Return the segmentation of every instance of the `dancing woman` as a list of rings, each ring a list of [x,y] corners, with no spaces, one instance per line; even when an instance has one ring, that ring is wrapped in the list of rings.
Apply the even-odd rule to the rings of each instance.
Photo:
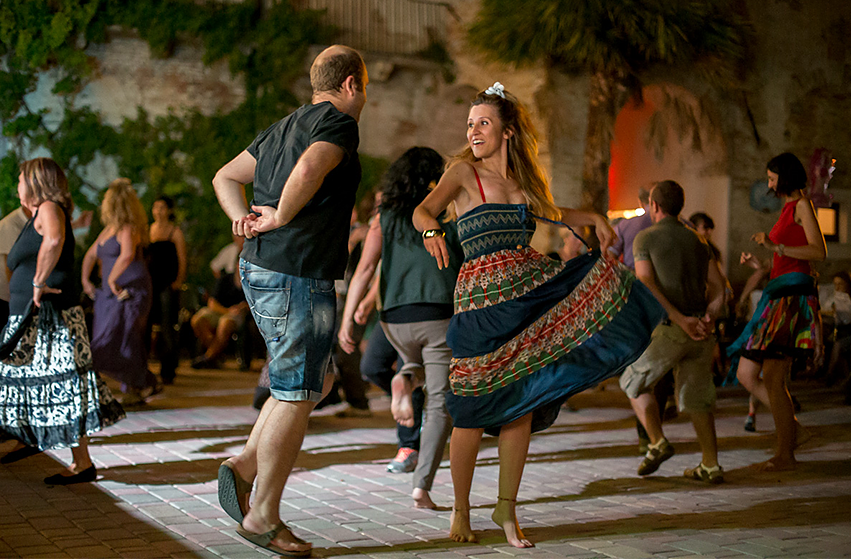
[[[784,203],[780,216],[770,233],[758,232],[750,239],[774,253],[769,280],[752,318],[741,335],[728,349],[728,355],[740,357],[736,377],[757,399],[771,409],[777,434],[777,450],[772,458],[755,466],[758,470],[769,471],[792,470],[796,465],[794,454],[797,433],[800,428],[794,415],[794,409],[786,382],[794,357],[810,355],[821,342],[817,291],[811,263],[826,259],[826,246],[812,204],[802,191],[806,187],[807,177],[804,167],[793,153],[782,153],[767,163],[768,186]],[[740,262],[758,269],[760,263],[751,253],[742,253]]]
[[[121,382],[125,395],[122,401],[123,406],[144,404],[145,398],[162,389],[161,385],[147,367],[148,353],[146,339],[146,326],[152,302],[152,283],[142,251],[148,243],[148,224],[144,209],[130,181],[124,177],[113,181],[108,187],[101,206],[101,219],[105,227],[85,254],[82,265],[82,288],[94,301],[94,312],[91,342],[93,361],[97,370]],[[97,261],[101,266],[102,283],[99,289],[89,279]]]
[[[444,223],[439,231],[449,239],[449,264],[441,269],[436,269],[411,222],[413,210],[428,194],[430,186],[440,178],[445,162],[437,152],[428,148],[416,147],[410,149],[391,165],[384,177],[380,212],[370,226],[359,263],[350,284],[339,335],[340,346],[349,353],[355,348],[354,326],[355,314],[380,261],[381,328],[404,363],[391,382],[393,416],[401,424],[412,428],[414,420],[411,392],[414,385],[425,383],[426,402],[418,462],[414,473],[412,497],[419,508],[437,508],[429,495],[451,428],[451,423],[445,401],[449,386],[449,368],[451,352],[446,343],[446,331],[453,313],[452,300],[457,274],[463,259],[454,223]]]
[[[21,163],[18,190],[22,206],[27,208],[33,216],[24,227],[8,256],[7,264],[12,273],[10,284],[11,297],[9,322],[0,336],[0,400],[2,407],[0,426],[2,434],[19,440],[19,446],[2,459],[5,464],[44,450],[70,447],[74,461],[65,472],[44,478],[47,484],[60,485],[94,481],[98,475],[88,451],[87,436],[124,417],[124,412],[93,368],[89,340],[82,309],[78,303],[79,290],[74,279],[74,243],[70,215],[72,204],[65,174],[52,159],[38,158]]]
[[[148,322],[148,336],[156,329],[154,353],[161,363],[160,376],[164,384],[173,384],[175,378],[179,352],[177,331],[180,302],[180,288],[185,280],[187,267],[187,252],[185,238],[180,228],[175,222],[174,202],[169,196],[161,196],[154,201],[152,208],[153,221],[149,231],[150,244],[148,248],[149,267],[153,288],[153,302]]]
[[[449,254],[436,217],[453,201],[458,218],[458,231],[465,257],[454,292],[455,311],[446,337],[453,354],[447,405],[454,424],[449,452],[455,495],[450,534],[454,541],[477,541],[470,524],[469,497],[477,453],[483,432],[499,434],[499,495],[492,519],[502,528],[513,547],[531,547],[516,521],[515,504],[532,432],[547,428],[555,421],[561,404],[570,396],[619,373],[642,353],[664,312],[649,291],[626,268],[594,251],[563,262],[551,260],[529,246],[536,219],[554,219],[571,226],[594,226],[604,255],[615,237],[603,215],[556,207],[537,157],[537,140],[527,111],[498,82],[474,98],[467,122],[467,148],[455,158],[435,189],[413,213],[414,226],[423,233],[425,247],[441,269],[449,264]]]

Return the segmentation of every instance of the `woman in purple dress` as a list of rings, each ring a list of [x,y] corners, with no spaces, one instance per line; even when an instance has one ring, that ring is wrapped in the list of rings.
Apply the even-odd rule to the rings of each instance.
[[[129,180],[120,178],[109,185],[101,207],[101,219],[105,227],[84,257],[82,268],[83,289],[94,301],[94,319],[91,343],[94,365],[97,370],[121,382],[125,395],[122,401],[123,405],[138,405],[145,403],[145,398],[160,390],[161,386],[147,367],[148,354],[145,342],[146,325],[151,306],[152,296],[151,280],[143,255],[143,248],[148,242],[148,230],[145,212]],[[101,268],[102,286],[96,289],[90,279],[94,266],[99,260]]]

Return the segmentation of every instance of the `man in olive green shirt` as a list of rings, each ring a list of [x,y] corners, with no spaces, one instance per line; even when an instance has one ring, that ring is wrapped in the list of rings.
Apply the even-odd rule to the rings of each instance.
[[[702,461],[696,468],[685,470],[686,477],[714,483],[723,482],[723,471],[717,461],[717,445],[714,420],[715,389],[712,378],[711,363],[715,343],[712,328],[724,302],[725,282],[717,262],[705,240],[680,222],[678,216],[684,204],[683,188],[674,181],[662,181],[654,186],[650,196],[650,215],[654,225],[638,234],[633,245],[636,275],[653,293],[666,310],[668,318],[654,330],[651,343],[640,358],[626,369],[620,380],[620,384],[650,438],[649,450],[638,469],[639,475],[647,475],[656,471],[660,465],[675,453],[663,434],[659,407],[652,393],[653,387],[666,372],[673,368],[679,412],[689,412],[702,450]]]

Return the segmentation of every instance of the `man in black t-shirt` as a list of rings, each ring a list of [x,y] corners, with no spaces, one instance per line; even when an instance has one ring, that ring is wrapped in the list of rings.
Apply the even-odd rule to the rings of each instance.
[[[233,222],[233,233],[246,238],[238,268],[246,299],[268,348],[271,397],[264,405],[243,451],[223,463],[219,470],[219,500],[224,510],[241,524],[237,530],[242,537],[273,552],[286,555],[308,555],[312,545],[294,536],[281,522],[279,514],[280,498],[304,437],[310,412],[333,385],[333,374],[328,374],[333,343],[336,299],[333,280],[343,277],[346,265],[349,221],[361,172],[358,156],[358,120],[366,101],[367,72],[360,54],[348,47],[333,45],[318,55],[310,69],[313,100],[261,133],[249,147],[219,171],[212,182],[221,205]],[[249,209],[246,202],[244,184],[254,181],[254,199]],[[248,508],[253,478],[257,488],[253,506]]]

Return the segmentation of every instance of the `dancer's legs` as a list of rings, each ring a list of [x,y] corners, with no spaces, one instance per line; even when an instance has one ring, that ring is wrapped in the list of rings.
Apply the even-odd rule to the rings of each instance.
[[[256,490],[254,503],[243,520],[242,525],[248,531],[261,534],[271,530],[281,523],[279,513],[281,497],[287,480],[301,447],[306,430],[309,416],[316,403],[309,401],[280,401],[270,409],[259,434],[256,456],[257,466]],[[288,530],[281,530],[273,543],[289,551],[300,551],[311,547],[296,539]]]
[[[449,320],[419,322],[411,325],[415,338],[424,342],[421,353],[425,376],[426,406],[425,422],[422,429],[419,459],[413,478],[413,489],[412,496],[418,508],[437,508],[428,493],[431,489],[434,478],[443,456],[447,440],[451,430],[451,421],[446,405],[446,394],[449,390],[449,368],[451,357],[451,351],[446,344],[446,332]]]
[[[386,324],[382,322],[381,326],[388,340],[397,352],[403,363],[392,379],[390,384],[391,400],[391,413],[398,424],[407,427],[413,427],[415,422],[412,395],[413,390],[423,385],[425,375],[423,367],[423,340],[419,339],[417,333],[423,323]]]
[[[754,415],[758,412],[760,405],[759,400],[751,394],[749,398],[749,404],[748,415]]]
[[[532,413],[530,413],[502,427],[499,436],[499,495],[492,518],[494,522],[503,528],[509,545],[519,548],[533,547],[533,544],[526,539],[517,521],[515,508],[517,496],[528,452],[531,434]]]
[[[476,460],[484,430],[480,429],[456,428],[452,432],[450,446],[450,466],[455,498],[453,510],[451,517],[450,538],[457,542],[474,542],[478,539],[472,532],[469,515],[470,505],[469,500]]]
[[[630,398],[629,400],[638,420],[645,428],[651,444],[656,445],[664,436],[662,428],[661,413],[658,403],[653,393],[648,392],[640,394],[635,398]]]
[[[242,478],[247,481],[252,481],[256,475],[257,471],[257,448],[262,430],[265,423],[272,411],[280,402],[272,398],[268,398],[261,409],[260,413],[252,429],[247,442],[243,449],[239,454],[228,459]]]
[[[770,359],[763,363],[764,384],[767,390],[777,435],[777,448],[774,457],[765,463],[759,465],[760,469],[776,470],[789,470],[795,468],[794,450],[796,437],[796,422],[792,400],[787,388],[786,379],[791,366],[791,360],[778,360]]]
[[[742,385],[761,403],[770,407],[769,396],[764,381],[760,376],[760,372],[763,368],[763,364],[741,356],[737,371],[737,378]]]
[[[712,468],[718,465],[718,456],[716,431],[713,412],[691,412],[690,415],[702,453],[702,464],[708,468]]]
[[[88,449],[88,437],[81,437],[78,441],[78,446],[71,448],[72,456],[72,463],[67,466],[66,470],[57,475],[65,477],[70,477],[80,473],[93,466]],[[20,448],[22,448],[26,445],[21,445]]]

